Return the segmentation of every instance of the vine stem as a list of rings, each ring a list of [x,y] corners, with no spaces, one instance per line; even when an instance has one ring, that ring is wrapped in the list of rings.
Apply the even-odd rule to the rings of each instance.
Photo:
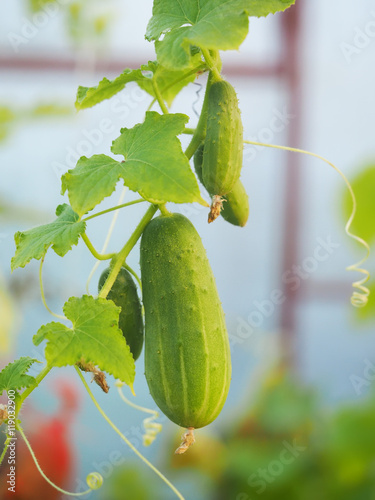
[[[16,415],[17,417],[24,401],[27,398],[46,376],[50,371],[53,368],[47,364],[45,368],[35,377],[35,383],[31,386],[26,389],[21,395],[19,400],[16,404]],[[4,449],[0,457],[0,466],[6,453],[9,443],[11,439],[8,437],[4,445]]]
[[[108,246],[118,218],[120,212],[116,210],[115,211],[112,218],[111,223],[106,236],[101,252],[105,252]],[[100,264],[100,261],[96,261],[88,277],[86,284],[86,292],[90,296],[89,287],[91,280]],[[121,206],[123,200],[124,200],[125,196],[128,191],[128,187],[124,186],[121,192],[118,202],[118,206]]]
[[[137,282],[140,288],[141,291],[142,289],[142,283],[140,278],[136,272],[127,264],[125,263],[124,265],[125,269],[126,269],[133,275]]]
[[[152,83],[155,96],[161,109],[164,114],[169,114],[169,111],[160,92],[159,88],[154,78],[153,77]]]
[[[162,215],[167,216],[171,215],[171,211],[170,213],[166,207],[166,204],[165,203],[158,206],[159,209],[162,214]]]
[[[181,133],[188,135],[192,135],[194,134],[196,129],[187,127],[185,127],[184,131]]]
[[[347,267],[346,270],[351,271],[356,271],[364,275],[364,278],[353,283],[352,286],[356,289],[351,296],[351,302],[354,307],[362,307],[367,304],[370,293],[369,289],[363,285],[370,279],[370,274],[367,270],[360,267],[368,258],[370,254],[370,248],[368,244],[365,240],[351,232],[350,228],[355,215],[357,206],[355,194],[349,181],[342,171],[331,162],[319,155],[305,150],[283,146],[273,145],[245,140],[244,143],[253,145],[266,147],[289,151],[305,154],[319,159],[331,166],[341,177],[344,181],[350,193],[352,201],[352,212],[345,226],[345,231],[348,236],[362,245],[366,250],[366,255],[361,260],[354,264]]]
[[[99,294],[99,298],[106,298],[113,285],[120,270],[130,252],[137,242],[146,226],[151,220],[158,209],[158,205],[150,205],[150,206],[133,233],[127,242],[117,255],[113,259],[113,266]]]
[[[218,69],[216,64],[209,51],[209,50],[202,48],[200,48],[203,56],[213,76],[213,81],[218,81],[222,80],[222,78],[219,70]]]
[[[115,425],[104,412],[95,398],[85,379],[81,373],[78,367],[74,366],[91,399],[98,410],[102,416],[112,428],[120,437],[140,459],[149,467],[167,484],[180,500],[184,500],[184,498],[181,494],[169,480],[150,462],[140,453],[137,449],[126,437]]]
[[[89,216],[83,219],[82,218],[82,222],[85,222],[89,220],[105,214],[129,206],[146,201],[145,199],[141,198],[136,200],[129,202],[116,206],[110,208],[97,213]]]
[[[42,272],[44,261],[44,256],[43,256],[40,263],[39,272],[39,279],[40,289],[42,301],[45,307],[50,314],[56,318],[66,320],[65,316],[54,313],[48,306],[46,300],[44,290],[42,278]]]
[[[47,364],[45,368],[35,377],[35,384],[29,387],[21,394],[21,398],[19,402],[19,407],[17,413],[18,415],[19,409],[22,405],[24,401],[31,393],[35,388],[39,386],[40,382],[45,378],[52,368],[53,367]]]
[[[115,256],[115,254],[114,253],[108,254],[99,254],[94,247],[85,232],[81,236],[87,247],[93,256],[98,260],[109,260]]]
[[[10,443],[12,438],[7,434],[7,438],[4,444],[4,447],[2,452],[0,456],[0,467],[4,459]]]
[[[36,457],[32,448],[21,426],[17,423],[17,429],[24,441],[28,449],[39,472],[44,479],[55,489],[65,495],[78,497],[86,495],[94,489],[98,489],[101,485],[103,481],[103,479],[101,475],[97,473],[90,474],[88,477],[88,481],[93,481],[93,487],[89,487],[89,489],[83,492],[78,492],[76,493],[70,492],[61,488],[52,482],[46,475],[41,468]]]

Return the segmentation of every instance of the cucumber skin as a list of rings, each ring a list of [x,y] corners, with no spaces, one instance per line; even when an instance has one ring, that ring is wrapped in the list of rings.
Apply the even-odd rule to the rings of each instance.
[[[235,185],[231,192],[223,197],[226,201],[223,202],[223,207],[220,214],[226,221],[232,224],[237,226],[244,227],[248,221],[250,209],[249,208],[249,199],[247,194],[245,188],[240,180],[238,180]]]
[[[168,418],[181,427],[199,428],[207,425],[217,417],[225,402],[229,389],[231,373],[230,349],[224,316],[212,271],[199,235],[190,221],[182,215],[174,214],[169,216],[161,216],[154,219],[148,224],[142,236],[140,254],[144,309],[145,307],[145,373],[151,395],[160,409]]]
[[[236,92],[230,83],[223,80],[214,83],[210,86],[208,97],[207,118],[206,135],[203,156],[202,173],[203,183],[210,194],[223,196],[232,191],[235,184],[239,179],[242,167],[243,157],[243,127]]]
[[[110,291],[107,296],[107,299],[112,300],[118,306],[122,308],[119,317],[119,328],[120,328],[133,356],[134,360],[137,360],[141,353],[144,340],[144,328],[141,303],[137,292],[137,288],[131,275],[125,268],[121,268],[119,273]],[[99,293],[107,278],[110,270],[108,267],[102,273],[99,279],[98,288]]]
[[[242,227],[246,225],[249,215],[249,199],[245,189],[240,179],[235,184],[231,192],[222,197],[226,200],[223,204],[223,207],[220,214],[226,221],[234,225]],[[203,142],[197,149],[194,155],[194,165],[197,176],[203,186],[202,168],[204,147],[204,143]],[[212,196],[214,194],[208,193]]]

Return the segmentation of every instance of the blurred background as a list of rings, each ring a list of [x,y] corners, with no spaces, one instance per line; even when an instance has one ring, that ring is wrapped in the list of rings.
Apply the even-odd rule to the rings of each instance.
[[[251,211],[247,227],[239,229],[220,219],[208,227],[206,210],[198,206],[170,206],[188,216],[200,232],[210,260],[225,311],[232,349],[233,375],[228,400],[219,418],[207,428],[196,432],[197,444],[183,456],[173,457],[182,431],[162,416],[163,432],[149,448],[142,447],[142,414],[122,403],[111,378],[109,395],[92,388],[104,409],[130,440],[174,482],[188,500],[311,499],[369,500],[375,498],[375,301],[372,296],[366,309],[359,311],[350,306],[351,283],[360,276],[344,270],[363,256],[363,249],[351,241],[343,230],[351,205],[342,179],[327,165],[317,159],[267,148],[245,146],[242,179],[249,194]],[[39,262],[33,261],[25,268],[10,272],[10,260],[15,251],[13,233],[53,220],[56,206],[68,198],[60,196],[60,176],[82,156],[108,152],[121,127],[141,122],[152,98],[131,84],[109,101],[77,114],[73,106],[78,85],[96,85],[103,76],[113,78],[126,67],[135,68],[155,58],[153,45],[143,39],[152,8],[152,0],[74,0],[19,0],[0,4],[0,367],[19,356],[31,356],[43,362],[43,346],[33,347],[32,336],[42,324],[53,320],[41,303],[38,279]],[[250,33],[239,52],[223,53],[223,73],[238,91],[246,139],[316,151],[337,165],[351,180],[359,202],[354,227],[371,245],[375,240],[375,9],[372,0],[353,5],[352,1],[297,0],[297,5],[280,15],[250,21]],[[85,490],[84,477],[95,470],[104,476],[104,486],[89,499],[174,499],[174,494],[127,449],[97,413],[72,368],[54,369],[24,407],[23,421],[41,465],[58,484],[73,491]],[[63,259],[48,251],[44,266],[44,286],[49,307],[59,314],[67,297],[85,294],[86,282],[95,261],[81,242]],[[19,477],[28,478],[28,488],[19,488],[18,499],[61,498],[39,477],[25,449],[19,444]],[[176,98],[171,112],[186,112],[194,127],[203,97],[204,75]],[[141,203],[120,212],[108,251],[120,249],[144,211]],[[112,214],[90,221],[87,233],[98,250],[102,247]],[[136,403],[154,408],[144,377],[143,356],[137,361]],[[111,199],[103,201],[103,209],[115,205],[122,191],[121,185]],[[139,270],[138,246],[130,254],[129,265]],[[102,264],[88,288],[95,295]],[[367,266],[375,274],[373,256]],[[42,363],[28,372],[36,376]],[[133,193],[126,193],[126,200],[138,197]]]

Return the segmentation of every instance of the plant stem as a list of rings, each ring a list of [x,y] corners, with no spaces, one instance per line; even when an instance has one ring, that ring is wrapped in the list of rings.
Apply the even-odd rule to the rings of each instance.
[[[82,222],[85,222],[89,220],[105,214],[122,208],[146,201],[146,200],[142,198],[129,202],[125,203],[121,205],[115,206],[97,213],[82,219]]]
[[[72,496],[76,497],[86,495],[92,491],[92,487],[83,492],[76,493],[70,492],[59,487],[50,480],[43,471],[40,466],[32,448],[21,426],[17,423],[17,429],[24,441],[29,451],[38,470],[42,477],[46,480],[48,484],[61,493],[65,495]],[[102,479],[100,475],[101,483]]]
[[[138,275],[129,265],[125,263],[124,265],[125,269],[127,269],[134,277],[138,283],[141,290],[142,290],[142,285],[141,280]]]
[[[167,216],[171,215],[171,212],[168,211],[166,207],[166,204],[162,204],[158,207],[159,209],[162,214],[162,215]]]
[[[169,111],[160,92],[159,88],[154,78],[153,78],[152,82],[155,95],[156,98],[163,113],[165,114],[169,114]]]
[[[0,459],[0,467],[1,465],[3,460],[4,460],[9,444],[10,443],[12,438],[7,434],[7,438],[4,444],[4,448],[1,454]]]
[[[212,72],[210,72],[208,77],[205,94],[201,112],[195,132],[192,138],[190,143],[185,151],[185,154],[190,160],[193,155],[200,144],[204,138],[206,129],[207,116],[208,98],[209,91],[213,80]]]
[[[181,494],[165,476],[151,463],[144,457],[126,437],[115,425],[104,412],[96,400],[87,383],[79,369],[75,365],[75,368],[91,399],[98,410],[102,416],[112,428],[131,449],[136,455],[158,475],[172,490],[177,496],[180,500],[184,500],[184,498]]]
[[[158,205],[151,205],[141,220],[133,233],[127,242],[117,255],[113,259],[113,265],[107,279],[102,288],[99,294],[99,298],[106,298],[113,285],[120,270],[122,266],[130,252],[137,242],[146,226],[151,220],[158,209]]]
[[[40,382],[45,378],[52,368],[53,367],[47,364],[45,368],[35,377],[35,383],[34,385],[29,387],[21,394],[21,398],[19,402],[17,412],[16,411],[17,415],[19,411],[24,401],[31,393],[35,388],[39,386]]]
[[[96,250],[87,236],[84,232],[81,236],[87,247],[93,256],[98,260],[109,260],[115,256],[115,254],[114,253],[110,254],[99,254]]]
[[[192,128],[190,128],[186,127],[182,133],[188,135],[192,135],[194,134],[196,129]]]
[[[215,62],[208,49],[201,48],[201,51],[204,58],[212,74],[214,82],[222,80],[222,78]],[[215,53],[214,55],[216,59],[217,58],[217,54]]]

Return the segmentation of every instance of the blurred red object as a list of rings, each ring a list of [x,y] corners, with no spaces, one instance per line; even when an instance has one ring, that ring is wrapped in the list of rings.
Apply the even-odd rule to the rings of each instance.
[[[79,394],[74,384],[65,380],[54,381],[53,391],[60,403],[57,411],[52,417],[47,417],[36,410],[29,407],[22,413],[22,419],[27,427],[26,434],[41,468],[48,478],[60,488],[68,489],[72,482],[72,477],[74,469],[75,456],[71,433],[72,424],[79,407]],[[0,472],[0,499],[5,500],[11,499],[16,500],[56,500],[61,498],[62,494],[52,487],[48,483],[40,474],[36,467],[32,457],[21,436],[18,435],[16,447],[16,481],[15,492],[9,491],[6,474],[9,473],[9,466],[5,457]]]

